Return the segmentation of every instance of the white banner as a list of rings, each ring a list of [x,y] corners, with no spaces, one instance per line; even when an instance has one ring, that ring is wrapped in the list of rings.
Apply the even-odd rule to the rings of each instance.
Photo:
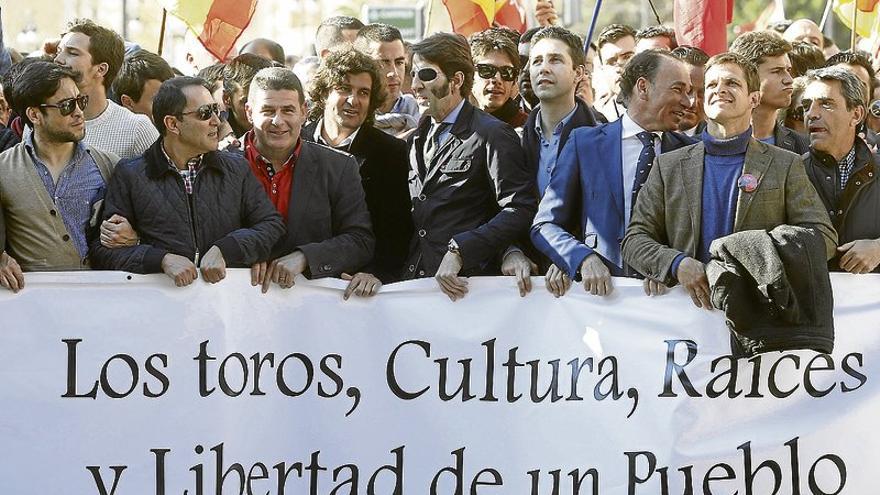
[[[200,281],[179,290],[164,276],[132,276],[114,272],[27,274],[27,287],[18,294],[0,294],[0,494],[146,494],[396,495],[793,494],[878,494],[880,376],[880,275],[834,275],[836,348],[831,356],[805,351],[766,354],[736,362],[729,358],[729,337],[721,313],[696,309],[679,288],[662,297],[647,298],[638,281],[618,279],[611,297],[589,296],[577,285],[564,298],[552,298],[537,277],[532,294],[520,299],[512,278],[471,278],[467,297],[453,304],[428,279],[387,286],[377,298],[342,301],[342,281],[300,282],[290,291],[274,288],[264,295],[250,285],[247,271],[234,270],[214,287]]]

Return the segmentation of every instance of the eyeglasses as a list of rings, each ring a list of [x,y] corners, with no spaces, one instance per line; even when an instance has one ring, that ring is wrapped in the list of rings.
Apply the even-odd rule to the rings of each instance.
[[[89,99],[88,95],[81,95],[77,97],[64,99],[54,104],[40,104],[39,108],[57,108],[61,116],[68,116],[72,113],[77,105],[83,111],[87,106]]]
[[[500,73],[502,80],[510,82],[515,80],[517,75],[517,71],[515,67],[511,66],[503,66],[499,67],[491,64],[476,64],[476,71],[479,76],[484,79],[493,79],[497,73]]]
[[[212,104],[206,104],[199,107],[192,111],[185,112],[181,112],[179,116],[194,114],[198,120],[205,121],[210,119],[214,114],[221,120],[225,120],[227,113],[220,111],[219,104],[214,103]]]
[[[432,68],[428,67],[411,72],[412,77],[417,79],[423,82],[428,82],[432,81],[438,77],[438,71]]]

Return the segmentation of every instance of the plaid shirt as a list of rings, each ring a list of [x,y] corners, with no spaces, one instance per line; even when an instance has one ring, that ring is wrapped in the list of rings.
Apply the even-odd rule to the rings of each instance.
[[[186,168],[181,170],[177,168],[166,151],[163,144],[161,148],[164,156],[168,162],[170,169],[178,173],[181,177],[183,181],[186,193],[190,196],[193,192],[193,183],[200,169],[201,162],[203,157],[201,154],[191,159],[186,162]]]
[[[839,186],[841,190],[844,190],[848,181],[855,163],[856,151],[854,146],[845,157],[838,163],[839,173]]]

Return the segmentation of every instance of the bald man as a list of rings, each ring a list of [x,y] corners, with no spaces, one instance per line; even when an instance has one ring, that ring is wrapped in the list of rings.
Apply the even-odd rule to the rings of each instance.
[[[816,23],[808,19],[800,19],[795,21],[787,28],[783,34],[783,38],[790,43],[797,41],[803,41],[814,45],[821,49],[824,49],[824,39],[821,31]]]

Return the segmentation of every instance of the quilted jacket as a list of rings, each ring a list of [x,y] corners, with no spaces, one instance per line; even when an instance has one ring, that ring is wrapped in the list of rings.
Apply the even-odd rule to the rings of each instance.
[[[105,196],[103,219],[118,214],[127,218],[140,237],[140,244],[132,247],[110,249],[102,246],[98,238],[91,240],[90,255],[94,267],[140,273],[161,273],[161,262],[166,253],[187,257],[198,266],[200,257],[215,245],[220,249],[228,267],[246,267],[256,262],[267,260],[273,246],[285,232],[284,223],[241,155],[221,151],[205,153],[199,172],[193,183],[193,194],[187,194],[181,177],[170,165],[161,150],[161,137],[142,155],[118,164]]]

